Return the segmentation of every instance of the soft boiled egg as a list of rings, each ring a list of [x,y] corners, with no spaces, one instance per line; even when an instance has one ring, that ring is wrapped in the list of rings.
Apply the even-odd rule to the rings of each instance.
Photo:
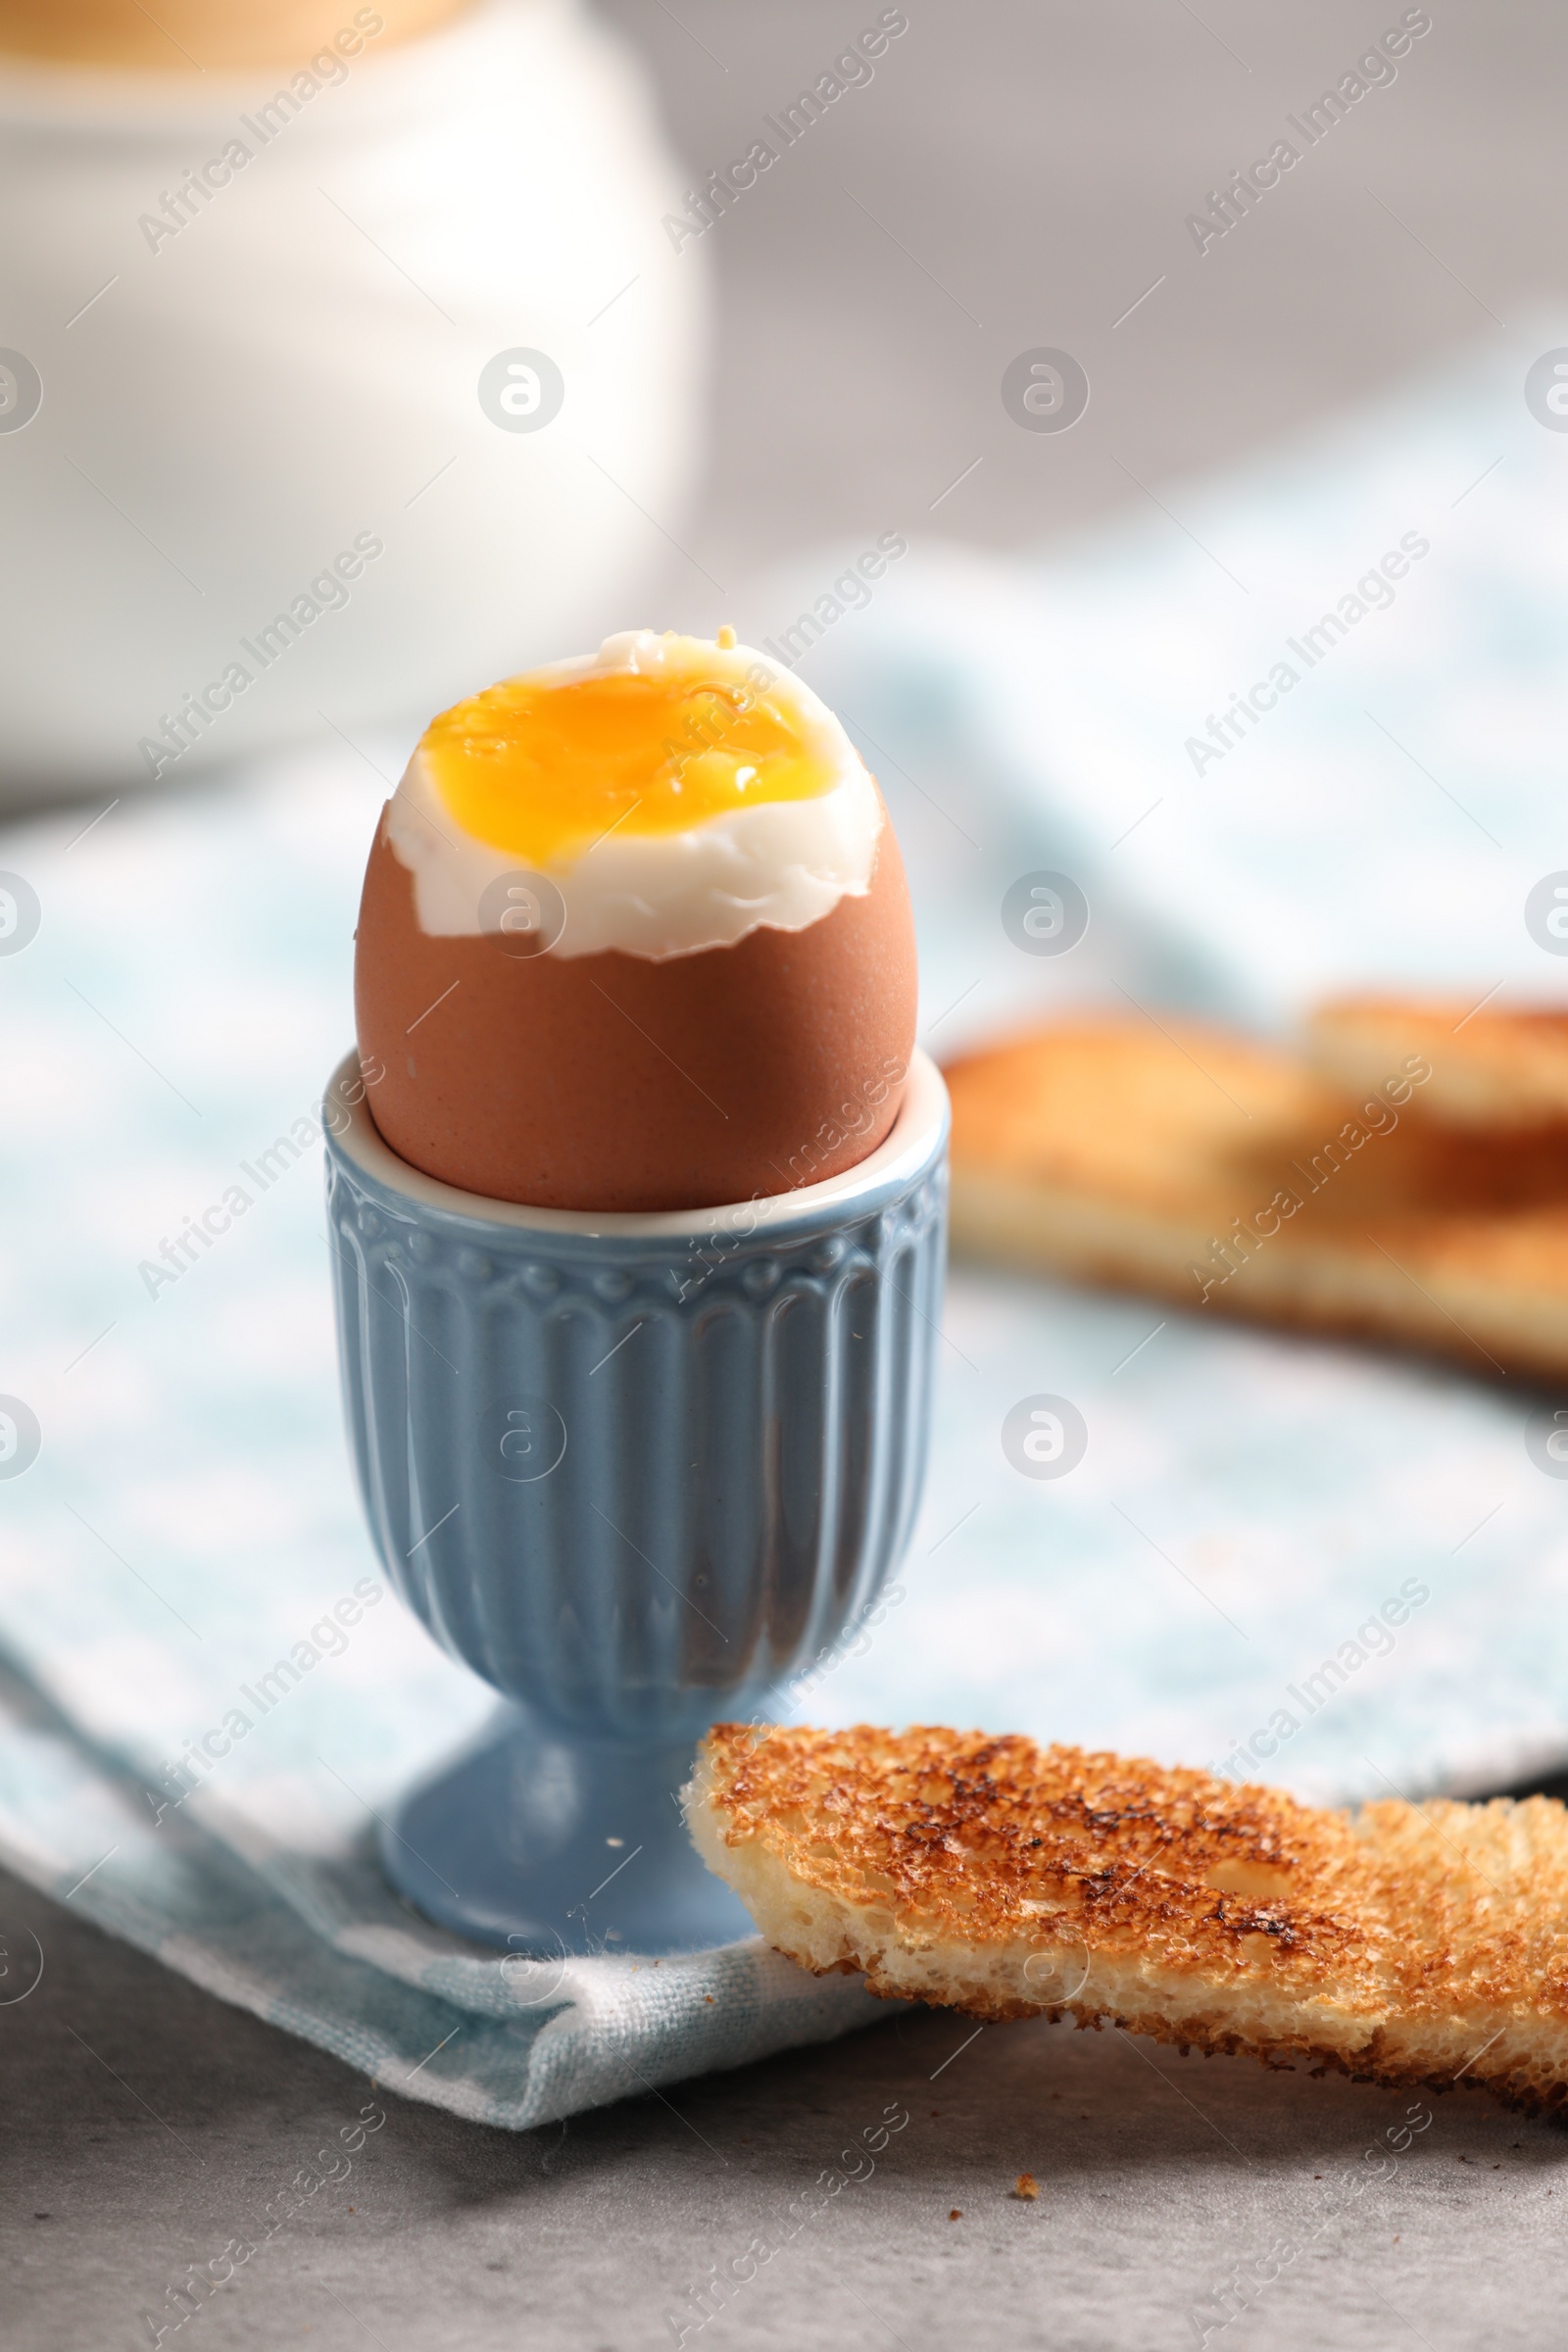
[[[878,789],[834,714],[795,675],[736,643],[727,629],[715,641],[642,630],[608,639],[596,655],[513,677],[452,708],[428,727],[379,826],[367,872],[357,934],[356,1004],[361,1059],[383,1072],[368,1099],[384,1141],[413,1167],[476,1195],[544,1207],[613,1211],[693,1210],[786,1192],[852,1168],[886,1137],[899,1108],[913,1042],[916,985],[913,928],[901,858]]]

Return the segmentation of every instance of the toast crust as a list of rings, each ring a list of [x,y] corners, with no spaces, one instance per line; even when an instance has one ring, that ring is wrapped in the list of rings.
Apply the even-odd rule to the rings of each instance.
[[[1333,1000],[1317,1009],[1308,1027],[1309,1054],[1321,1078],[1352,1094],[1373,1086],[1407,1055],[1418,1054],[1430,1062],[1432,1077],[1422,1102],[1423,1116],[1463,1128],[1506,1133],[1568,1127],[1568,1011],[1431,998],[1358,996]]]
[[[1331,2065],[1363,2080],[1442,2090],[1457,2080],[1483,2083],[1518,2108],[1556,2112],[1568,2098],[1568,1812],[1545,1798],[1484,1804],[1375,1802],[1353,1815],[1304,1807],[1280,1791],[1102,1753],[931,1727],[835,1732],[721,1725],[705,1739],[686,1803],[698,1850],[740,1894],[769,1942],[814,1972],[860,1971],[873,1993],[948,2005],[986,2021],[1041,2015],[1114,2026],[1189,2048]]]
[[[954,1112],[952,1224],[955,1245],[981,1255],[1156,1295],[1192,1308],[1390,1340],[1449,1355],[1481,1374],[1522,1371],[1553,1377],[1568,1370],[1568,1140],[1555,1127],[1497,1139],[1437,1126],[1425,1116],[1420,1054],[1390,1065],[1379,1086],[1352,1100],[1330,1089],[1302,1062],[1273,1047],[1194,1024],[1152,1025],[1107,1019],[1063,1022],[963,1059],[947,1072]]]

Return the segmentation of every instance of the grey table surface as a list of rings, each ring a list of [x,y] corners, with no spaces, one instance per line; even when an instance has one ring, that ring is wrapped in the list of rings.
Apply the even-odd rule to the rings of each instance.
[[[909,0],[910,31],[709,240],[720,285],[711,478],[681,544],[725,582],[821,538],[906,526],[1003,547],[1041,541],[1157,492],[1177,518],[1183,478],[1431,366],[1562,288],[1560,118],[1568,20],[1549,0],[1432,0],[1433,30],[1243,227],[1200,258],[1183,223],[1224,172],[1254,156],[1403,9],[1339,0],[1293,8],[1250,0],[989,0],[962,8]],[[228,2345],[640,2347],[670,2343],[1139,2347],[1164,2345],[1536,2345],[1560,2341],[1568,2138],[1461,2090],[1423,2104],[1403,2147],[1405,2102],[1366,2088],[1036,2024],[982,2031],[944,2014],[903,2013],[857,2036],[514,2138],[396,2099],[353,2165],[187,2323],[184,2341]],[[170,2278],[261,2225],[261,2208],[369,2095],[345,2068],[205,1994],[1,1877],[0,1940],[19,1968],[38,1938],[45,1970],[32,1994],[0,2010],[3,2339],[14,2351],[144,2344]],[[726,161],[877,12],[820,0],[768,9],[751,0],[618,0],[611,13],[647,56],[695,170]],[[1096,387],[1089,416],[1061,438],[1019,433],[997,397],[1005,362],[1037,344],[1073,350]],[[791,2236],[791,2200],[892,2104],[910,2117],[864,2178]],[[762,2236],[779,2250],[702,2320],[704,2278]],[[721,618],[684,555],[671,555],[667,593],[690,624]],[[1039,2197],[1008,2194],[1027,2170]]]

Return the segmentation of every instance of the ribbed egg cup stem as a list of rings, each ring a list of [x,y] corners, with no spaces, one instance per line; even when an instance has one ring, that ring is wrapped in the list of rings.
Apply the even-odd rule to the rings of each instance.
[[[381,1842],[389,1878],[422,1913],[476,1940],[532,1954],[698,1950],[750,1932],[746,1914],[691,1848],[677,1804],[698,1736],[718,1718],[771,1720],[780,1686],[860,1625],[908,1542],[923,1481],[945,1255],[947,1102],[940,1074],[917,1054],[892,1135],[848,1176],[735,1207],[668,1215],[593,1215],[516,1207],[442,1186],[393,1155],[374,1128],[353,1054],[339,1068],[327,1098],[327,1198],[341,1365],[351,1444],[371,1534],[390,1580],[435,1639],[492,1685],[507,1702],[482,1739],[403,1798]]]

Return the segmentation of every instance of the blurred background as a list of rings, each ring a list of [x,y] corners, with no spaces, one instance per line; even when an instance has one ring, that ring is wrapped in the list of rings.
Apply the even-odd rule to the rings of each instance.
[[[180,772],[315,729],[416,721],[466,685],[645,615],[686,627],[770,612],[756,575],[804,550],[901,531],[911,543],[1033,551],[1119,514],[1190,529],[1188,477],[1269,447],[1382,391],[1417,395],[1459,356],[1549,305],[1562,271],[1549,115],[1568,30],[1546,6],[1450,7],[1415,37],[1343,0],[1307,12],[1169,0],[919,11],[892,37],[819,0],[798,5],[430,5],[363,35],[350,9],[134,10],[127,0],[82,0],[40,26],[9,9],[7,340],[38,373],[41,411],[0,448],[0,514],[15,571],[5,648],[0,788],[13,804],[145,777],[162,720],[237,658],[257,674],[216,726],[194,718]],[[386,547],[343,608],[268,675],[240,650],[365,531]],[[1087,414],[1066,434],[1021,430],[1000,396],[1008,363],[1038,347],[1068,350],[1092,386]],[[543,349],[564,374],[558,429],[499,429],[475,396],[481,367],[505,349]],[[1286,138],[1302,157],[1222,236],[1190,227],[1232,174]],[[1404,51],[1312,146],[1287,122],[1339,84],[1388,30]],[[781,152],[698,236],[665,224],[760,138]],[[765,126],[824,79],[839,88],[790,145]],[[354,46],[300,99],[293,76],[342,29]],[[865,29],[876,46],[841,80],[832,70]]]
[[[1293,134],[1285,122],[1333,86],[1405,12],[1329,0],[1309,11],[1220,0],[1197,13],[1180,0],[1111,0],[1093,9],[1005,3],[911,12],[911,31],[710,238],[719,318],[706,487],[687,545],[721,576],[809,543],[887,525],[1016,551],[1054,539],[1148,500],[1132,475],[1157,487],[1260,449],[1382,389],[1429,383],[1455,356],[1564,290],[1549,121],[1568,51],[1568,24],[1545,4],[1447,6],[1397,63],[1397,82],[1371,90],[1235,232],[1200,252],[1185,221],[1230,174]],[[610,12],[646,58],[682,153],[701,171],[742,152],[761,118],[808,84],[860,21],[820,0],[783,12],[706,0],[679,13],[628,4]],[[1093,401],[1069,438],[1023,434],[1003,410],[999,381],[1015,353],[1035,345],[1064,345],[1089,372]],[[975,457],[985,462],[933,513],[932,503]]]

